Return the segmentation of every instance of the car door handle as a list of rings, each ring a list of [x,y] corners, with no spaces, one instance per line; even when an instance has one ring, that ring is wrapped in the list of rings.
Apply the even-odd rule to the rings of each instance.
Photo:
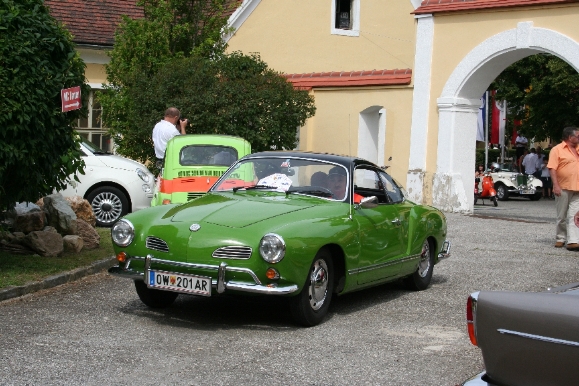
[[[397,218],[393,220],[392,219],[391,223],[397,226],[399,226],[401,223],[399,219]]]

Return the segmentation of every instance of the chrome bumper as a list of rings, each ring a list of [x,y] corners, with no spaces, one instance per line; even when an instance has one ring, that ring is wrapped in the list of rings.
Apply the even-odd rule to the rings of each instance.
[[[461,386],[497,386],[496,384],[486,381],[485,378],[486,373],[483,370],[483,372],[466,381],[461,384]]]
[[[201,269],[217,271],[217,279],[212,279],[212,286],[219,294],[229,290],[274,295],[281,295],[290,294],[298,290],[298,286],[294,284],[282,287],[278,286],[274,284],[264,285],[253,271],[247,268],[232,267],[223,262],[218,265],[200,264],[177,262],[155,258],[148,254],[146,257],[135,256],[128,259],[124,266],[111,267],[108,271],[111,275],[137,280],[145,280],[145,272],[148,273],[150,269],[151,263],[157,263],[179,267],[194,269]],[[253,282],[225,281],[225,276],[226,272],[232,272],[245,273],[252,278]],[[130,268],[130,264],[132,260],[145,261],[144,273]]]
[[[439,261],[447,258],[450,257],[451,242],[449,240],[445,240],[445,241],[441,250],[438,255],[438,259]]]

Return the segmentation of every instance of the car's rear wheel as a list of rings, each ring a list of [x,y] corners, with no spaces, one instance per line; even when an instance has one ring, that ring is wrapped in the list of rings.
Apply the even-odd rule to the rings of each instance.
[[[504,201],[508,200],[509,196],[509,193],[507,188],[504,184],[500,183],[502,184],[497,184],[496,188],[496,196],[500,201]]]
[[[102,186],[91,191],[87,198],[88,201],[91,205],[96,218],[96,225],[102,227],[110,227],[123,216],[128,213],[129,204],[126,196],[122,191],[117,188],[109,186]]]
[[[145,283],[141,280],[135,280],[135,288],[138,295],[140,299],[143,303],[149,307],[154,308],[165,308],[170,306],[175,300],[179,294],[175,292],[164,291],[153,289],[148,288]]]
[[[317,254],[312,263],[304,285],[300,293],[290,299],[290,308],[292,316],[297,323],[308,327],[317,325],[323,320],[327,313],[332,296],[334,279],[333,264],[330,253],[326,250],[322,248]]]
[[[429,285],[433,274],[434,260],[434,252],[431,241],[427,239],[423,244],[420,256],[420,260],[416,271],[411,275],[405,278],[404,282],[407,287],[412,290],[418,291],[426,289]]]

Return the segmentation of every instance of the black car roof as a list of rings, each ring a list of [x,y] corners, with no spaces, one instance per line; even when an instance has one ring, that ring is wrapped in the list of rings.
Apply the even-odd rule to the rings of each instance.
[[[250,158],[263,157],[277,157],[275,158],[291,157],[317,159],[324,161],[340,164],[350,169],[352,166],[364,164],[376,167],[379,167],[375,164],[362,158],[328,153],[303,152],[297,151],[266,151],[262,152],[254,153],[244,156],[241,160]]]

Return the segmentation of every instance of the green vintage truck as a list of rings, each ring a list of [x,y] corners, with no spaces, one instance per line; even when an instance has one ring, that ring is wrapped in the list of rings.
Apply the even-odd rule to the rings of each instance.
[[[232,164],[240,158],[251,153],[251,146],[249,142],[239,137],[224,135],[179,135],[168,141],[163,167],[157,179],[153,198],[150,206],[155,206],[174,203],[183,203],[202,196]]]

